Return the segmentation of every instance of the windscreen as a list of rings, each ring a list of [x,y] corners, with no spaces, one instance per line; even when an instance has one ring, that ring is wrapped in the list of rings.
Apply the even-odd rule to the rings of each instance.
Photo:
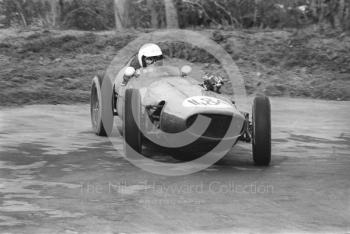
[[[181,74],[180,69],[176,67],[172,66],[151,66],[153,67],[144,68],[140,69],[141,75],[140,73],[140,77],[145,78],[163,78],[176,76],[180,76]]]

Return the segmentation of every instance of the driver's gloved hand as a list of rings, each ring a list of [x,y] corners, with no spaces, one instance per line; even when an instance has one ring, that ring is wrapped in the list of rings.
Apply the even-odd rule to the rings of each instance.
[[[126,85],[130,79],[131,77],[130,76],[126,76],[124,75],[122,83],[122,85]]]
[[[203,76],[204,82],[203,86],[209,91],[213,91],[219,93],[222,86],[224,84],[223,79],[221,76],[214,75],[206,73],[204,77]]]

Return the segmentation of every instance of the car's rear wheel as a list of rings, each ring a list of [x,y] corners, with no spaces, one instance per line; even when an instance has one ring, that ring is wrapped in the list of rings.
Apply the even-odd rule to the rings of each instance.
[[[139,91],[135,89],[127,89],[125,93],[124,115],[124,119],[123,123],[124,128],[123,131],[126,144],[125,146],[126,150],[126,155],[132,158],[133,152],[142,153],[142,133],[140,129],[141,125],[141,99]]]
[[[111,96],[106,88],[102,90],[102,84],[107,86],[109,87],[108,81],[104,84],[103,77],[101,76],[95,76],[92,81],[90,99],[90,109],[92,128],[95,134],[99,136],[108,136],[112,132],[113,122],[113,117],[112,108],[108,100],[112,98],[104,97],[104,95]],[[105,90],[105,92],[101,91]]]
[[[256,166],[268,166],[271,161],[271,110],[269,98],[265,96],[257,96],[254,100],[252,115],[252,121],[253,127],[252,134],[253,142],[252,140],[253,159]]]

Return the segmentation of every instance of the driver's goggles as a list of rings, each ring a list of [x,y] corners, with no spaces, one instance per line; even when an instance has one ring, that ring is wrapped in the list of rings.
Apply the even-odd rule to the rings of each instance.
[[[162,55],[160,56],[149,57],[145,58],[145,60],[147,64],[151,64],[159,60],[163,59],[163,56]]]

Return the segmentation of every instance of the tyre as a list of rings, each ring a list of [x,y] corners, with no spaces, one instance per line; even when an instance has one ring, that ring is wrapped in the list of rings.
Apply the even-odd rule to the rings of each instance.
[[[102,85],[106,85],[108,88],[109,82],[103,82],[103,77],[99,76],[95,76],[92,81],[90,99],[90,109],[92,128],[95,134],[99,136],[107,136],[111,134],[113,126],[113,118],[112,105],[109,105],[109,99],[112,100],[111,97],[112,97],[106,88],[102,88]],[[106,98],[105,96],[111,96]]]
[[[253,108],[252,113],[252,123],[253,127],[252,134],[253,142],[252,140],[253,159],[256,166],[268,166],[271,161],[271,110],[269,98],[265,96],[257,96],[254,100]]]
[[[124,114],[123,126],[124,126],[123,130],[126,146],[125,144],[126,153],[127,157],[132,157],[132,152],[135,151],[138,153],[142,153],[142,133],[140,129],[141,125],[141,98],[138,90],[134,89],[127,89],[125,93]]]

